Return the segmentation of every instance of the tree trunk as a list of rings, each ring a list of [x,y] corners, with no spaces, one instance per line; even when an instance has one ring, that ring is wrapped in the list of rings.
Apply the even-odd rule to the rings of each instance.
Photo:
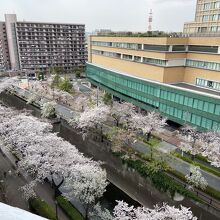
[[[102,125],[101,127],[101,142],[105,141],[104,140],[103,133]]]
[[[53,178],[53,175],[52,178],[52,188],[54,188],[54,196],[55,198],[60,194],[59,189],[59,187],[63,184],[64,180],[63,176],[61,181],[57,186]]]
[[[152,146],[150,147],[151,151],[151,161],[153,158],[153,147]]]
[[[147,141],[149,141],[150,140],[151,132],[148,132],[147,135]]]
[[[194,139],[192,145],[192,147],[193,151],[194,151],[196,140],[197,139]],[[195,158],[194,152],[190,154],[192,155],[191,158],[193,161]]]
[[[119,120],[116,120],[116,125],[118,128],[119,124]]]
[[[89,205],[87,203],[85,210],[85,220],[89,220],[89,215],[88,217],[89,211]]]

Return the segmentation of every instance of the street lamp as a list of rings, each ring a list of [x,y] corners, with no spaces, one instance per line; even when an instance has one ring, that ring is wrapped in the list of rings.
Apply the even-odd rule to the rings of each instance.
[[[56,219],[58,220],[58,203],[56,199],[55,202],[55,207],[56,215]]]

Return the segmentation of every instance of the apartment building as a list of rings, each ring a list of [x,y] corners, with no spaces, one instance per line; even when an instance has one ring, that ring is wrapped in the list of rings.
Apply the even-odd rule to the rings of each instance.
[[[47,71],[50,67],[54,67],[58,66],[68,70],[84,66],[87,59],[87,54],[85,46],[85,25],[81,24],[69,24],[38,22],[17,21],[17,18],[15,14],[5,14],[5,22],[2,22],[5,27],[5,33],[2,32],[3,37],[6,38],[8,51],[9,51],[9,59],[5,58],[5,62],[10,63],[10,69],[35,70]]]
[[[8,47],[7,40],[6,29],[5,24],[4,22],[0,22],[0,70],[10,69],[9,68],[10,65],[9,60],[10,60],[9,57]]]
[[[94,85],[98,86],[111,93],[115,96],[130,102],[143,109],[157,111],[159,112],[170,120],[180,124],[188,123],[197,126],[202,129],[220,129],[220,38],[165,38],[167,37],[155,38],[121,37],[112,37],[90,36],[89,54],[86,73],[88,78]]]
[[[184,34],[193,35],[197,34],[198,35],[206,35],[204,34],[211,35],[220,35],[220,1],[218,0],[197,0],[196,10],[195,17],[195,21],[191,22],[188,22],[184,24],[184,28],[183,32]]]

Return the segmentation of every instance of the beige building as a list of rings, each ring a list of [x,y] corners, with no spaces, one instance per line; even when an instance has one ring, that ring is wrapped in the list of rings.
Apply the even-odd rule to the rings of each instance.
[[[219,35],[220,33],[220,1],[218,0],[197,0],[197,4],[196,8],[195,19],[193,22],[188,22],[184,24],[184,28],[183,33],[189,35],[196,35],[194,34],[201,35],[206,35],[204,34],[211,35]]]
[[[209,38],[205,37],[168,38],[164,37],[158,38],[124,37],[115,37],[91,36],[89,48],[89,60],[86,71],[87,76],[93,85],[97,86],[111,93],[115,97],[132,103],[142,109],[156,111],[169,118],[170,120],[180,124],[188,123],[203,129],[216,129],[220,130],[220,37],[213,37]]]
[[[103,66],[103,67],[112,69],[129,74],[133,76],[168,84],[185,83],[193,85],[203,86],[214,90],[220,90],[220,37],[216,38],[152,38],[120,37],[101,37],[93,36],[90,37],[89,58],[89,62]]]

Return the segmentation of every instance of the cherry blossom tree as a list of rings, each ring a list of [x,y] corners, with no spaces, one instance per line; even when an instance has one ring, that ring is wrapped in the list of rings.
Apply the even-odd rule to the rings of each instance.
[[[121,103],[117,102],[113,102],[112,106],[110,110],[110,114],[114,120],[117,127],[118,127],[120,123],[127,123],[129,118],[136,113],[135,112],[135,106],[133,104],[125,102]]]
[[[41,121],[34,117],[24,113],[14,114],[11,113],[11,109],[1,106],[0,109],[0,135],[6,144],[10,145],[11,149],[19,153],[20,153],[20,160],[18,164],[19,171],[24,171],[33,178],[34,183],[43,182],[45,178],[51,177],[53,179],[64,178],[65,187],[69,188],[69,193],[65,196],[75,196],[80,199],[83,203],[91,206],[105,192],[105,188],[107,184],[106,177],[106,172],[101,168],[101,164],[83,156],[73,145],[59,137],[55,133],[51,133],[52,127],[47,121]],[[31,188],[36,184],[29,183],[29,185],[23,188],[23,192],[31,192]],[[28,198],[34,193],[30,193],[31,195],[27,194],[26,197]]]
[[[182,140],[180,147],[182,151],[189,152],[192,154],[192,159],[194,159],[195,155],[199,154],[207,158],[208,160],[213,166],[220,167],[220,132],[216,131],[198,132],[196,127],[192,127],[187,125],[185,125],[182,129],[179,136]]]
[[[175,206],[170,206],[166,204],[165,203],[161,206],[156,205],[153,209],[142,207],[135,208],[134,206],[130,206],[126,203],[122,201],[118,201],[117,200],[118,204],[114,209],[114,220],[152,220],[150,219],[157,220],[168,220],[166,219],[173,220],[197,220],[197,217],[195,217],[190,209],[183,206],[179,206],[181,207],[179,209],[174,207]]]
[[[154,112],[149,112],[145,115],[141,114],[135,114],[131,119],[132,129],[136,130],[137,132],[141,131],[143,134],[147,136],[147,137],[148,142],[153,131],[155,131],[160,132],[162,129],[166,124],[166,118],[162,118],[158,113]]]
[[[213,140],[209,142],[204,142],[202,143],[202,147],[200,147],[200,154],[205,157],[207,158],[207,159],[211,164],[212,165],[216,167],[220,167],[220,139],[218,138],[213,138]]]
[[[53,101],[51,102],[47,102],[42,105],[41,110],[42,117],[49,118],[54,117],[56,114],[56,109],[55,111],[56,104],[57,103]]]
[[[72,176],[65,181],[64,188],[66,189],[66,193],[64,193],[64,196],[69,200],[74,197],[78,198],[78,200],[84,205],[86,216],[85,214],[85,219],[88,219],[89,212],[92,210],[97,201],[103,194],[108,183],[107,184],[106,178],[107,180],[106,174],[102,170],[100,166],[92,166],[93,168],[93,174],[92,174],[87,171],[91,169],[90,164],[79,164],[78,170],[80,171],[80,175],[76,176]]]
[[[185,124],[181,129],[181,131],[179,137],[182,141],[180,145],[181,150],[186,152],[190,152],[192,155],[192,159],[194,159],[195,155],[199,153],[200,151],[198,145],[196,145],[201,139],[201,133],[199,133],[196,127],[188,126],[190,125]]]
[[[97,203],[93,208],[91,212],[90,210],[89,217],[91,217],[93,219],[94,217],[98,217],[99,219],[108,220],[113,220],[113,216],[112,215],[109,211],[109,210],[106,209],[101,207],[100,203]]]
[[[128,144],[133,144],[136,140],[136,135],[131,131],[129,131],[125,129],[117,127],[114,127],[109,130],[106,135],[108,139],[111,143],[111,147],[113,152],[117,152],[122,150],[124,147],[130,145]]]
[[[0,81],[0,93],[4,91],[8,88],[12,86],[13,86],[17,85],[19,81],[17,77],[9,77],[11,78],[5,77],[7,78],[2,78]]]
[[[69,122],[72,124],[76,124],[76,128],[80,129],[85,136],[88,133],[89,129],[93,129],[98,127],[98,124],[101,128],[101,134],[103,137],[102,130],[102,123],[104,123],[106,121],[109,114],[109,107],[105,105],[100,105],[92,108],[88,108],[83,112],[82,112],[78,118],[75,118]]]
[[[208,185],[207,181],[206,180],[202,175],[201,170],[200,172],[200,167],[196,166],[191,166],[190,169],[190,174],[187,174],[185,177],[187,181],[192,187],[201,188],[203,190],[205,190]]]
[[[41,100],[41,96],[40,96],[35,93],[34,93],[30,95],[27,100],[27,104],[33,104],[35,102],[39,102]]]

